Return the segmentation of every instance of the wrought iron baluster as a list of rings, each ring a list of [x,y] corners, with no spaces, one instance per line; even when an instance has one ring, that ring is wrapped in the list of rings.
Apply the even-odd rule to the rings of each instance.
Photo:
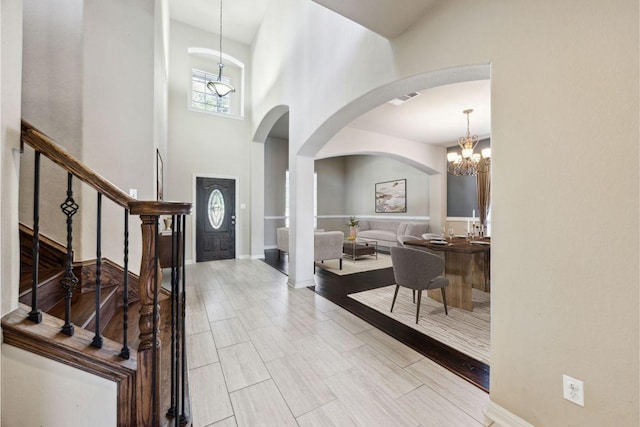
[[[167,416],[171,417],[175,417],[175,426],[178,426],[178,421],[176,403],[176,397],[178,393],[176,375],[177,377],[176,366],[177,355],[176,336],[176,301],[176,292],[177,294],[175,279],[176,279],[175,260],[175,234],[175,214],[172,218],[171,243],[171,386],[170,407],[167,412]]]
[[[182,338],[182,356],[181,360],[182,364],[181,373],[181,406],[182,412],[180,418],[181,425],[187,425],[188,417],[185,410],[185,403],[186,395],[185,397],[186,368],[186,330],[185,326],[186,306],[186,275],[185,256],[186,226],[186,215],[181,215],[182,228],[181,233],[182,244],[178,246],[180,265],[182,269],[182,307],[181,316]]]
[[[101,294],[101,221],[102,199],[102,194],[98,192],[97,203],[97,224],[96,247],[97,245],[96,254],[96,291],[95,314],[95,334],[93,339],[91,345],[98,348],[102,348],[103,341],[100,330],[100,316]]]
[[[125,208],[124,213],[124,257],[123,261],[124,265],[124,272],[123,283],[124,287],[123,304],[123,348],[121,349],[120,356],[125,359],[130,359],[130,351],[127,344],[128,334],[128,318],[129,304],[128,275],[129,269],[128,271],[129,231],[129,209]]]
[[[67,181],[67,196],[65,201],[59,206],[67,218],[66,220],[67,230],[67,256],[66,260],[65,273],[61,281],[61,285],[65,292],[65,323],[62,327],[61,332],[69,336],[74,336],[74,326],[71,322],[71,300],[74,290],[78,283],[78,279],[73,272],[73,248],[72,243],[73,217],[77,212],[79,207],[73,197],[73,192],[72,185],[73,175],[68,172]]]
[[[175,267],[175,277],[174,279],[176,291],[174,295],[176,310],[175,316],[176,328],[175,378],[176,408],[176,416],[175,423],[177,427],[182,424],[180,405],[181,404],[180,393],[182,385],[180,382],[181,354],[181,346],[183,342],[181,335],[181,319],[180,315],[181,311],[180,302],[180,268],[179,255],[180,251],[179,246],[179,234],[181,230],[181,216],[175,216],[174,232],[173,236],[175,244],[175,249],[173,261],[172,261]]]
[[[35,151],[34,178],[33,223],[33,233],[32,278],[32,299],[31,310],[28,316],[29,320],[36,323],[40,323],[42,320],[42,313],[38,308],[37,291],[39,276],[39,213],[40,191],[40,152]]]

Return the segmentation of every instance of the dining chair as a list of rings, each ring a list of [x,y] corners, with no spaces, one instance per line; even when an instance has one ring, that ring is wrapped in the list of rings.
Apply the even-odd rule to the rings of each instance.
[[[449,280],[441,275],[444,271],[445,264],[443,259],[427,252],[404,247],[390,247],[393,270],[396,283],[396,287],[390,311],[392,312],[400,286],[408,288],[418,292],[416,312],[416,325],[419,321],[422,290],[439,289],[441,290],[445,314],[448,315],[445,287],[449,285]]]

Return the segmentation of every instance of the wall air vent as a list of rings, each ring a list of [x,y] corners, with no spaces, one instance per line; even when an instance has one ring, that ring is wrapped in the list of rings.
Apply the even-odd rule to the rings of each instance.
[[[413,92],[411,93],[410,93],[394,99],[388,102],[389,104],[396,105],[400,105],[415,97],[420,95],[420,93],[418,92]]]

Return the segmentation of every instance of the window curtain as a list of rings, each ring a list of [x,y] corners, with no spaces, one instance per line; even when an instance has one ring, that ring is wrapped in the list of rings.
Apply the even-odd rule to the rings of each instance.
[[[485,163],[485,159],[481,159],[478,172],[476,176],[477,190],[477,201],[479,210],[480,224],[487,226],[487,217],[489,212],[490,206],[491,176],[489,167]]]

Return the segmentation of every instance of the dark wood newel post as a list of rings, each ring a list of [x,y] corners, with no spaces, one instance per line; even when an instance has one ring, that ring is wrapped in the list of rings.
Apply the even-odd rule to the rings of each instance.
[[[158,426],[159,422],[160,356],[159,323],[160,319],[158,304],[154,310],[155,292],[160,288],[161,278],[161,270],[157,264],[156,249],[158,215],[140,215],[142,223],[142,254],[139,285],[139,299],[141,304],[139,325],[140,329],[140,342],[137,354],[137,421],[139,426]],[[153,326],[153,317],[155,310],[156,318],[156,333],[154,334]],[[154,281],[157,273],[159,279],[157,287]],[[156,340],[156,351],[154,351],[154,335]],[[153,370],[154,362],[158,369]]]

